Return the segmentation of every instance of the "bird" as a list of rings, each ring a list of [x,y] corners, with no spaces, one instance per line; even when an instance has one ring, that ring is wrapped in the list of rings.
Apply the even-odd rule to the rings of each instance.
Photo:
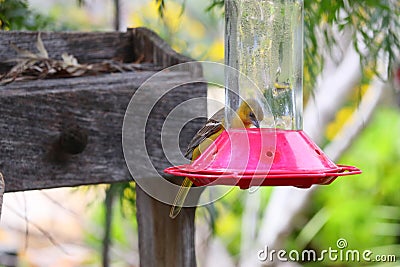
[[[186,152],[185,157],[191,160],[191,163],[198,158],[217,138],[225,129],[226,125],[225,120],[225,108],[222,108],[211,117],[199,131],[198,131],[189,144]],[[234,115],[231,121],[230,128],[250,128],[251,126],[260,127],[260,121],[262,121],[264,117],[263,110],[259,102],[255,99],[252,98],[247,100],[242,101]],[[179,214],[187,195],[193,183],[190,179],[186,177],[183,182],[176,196],[169,215],[171,218],[175,218]]]

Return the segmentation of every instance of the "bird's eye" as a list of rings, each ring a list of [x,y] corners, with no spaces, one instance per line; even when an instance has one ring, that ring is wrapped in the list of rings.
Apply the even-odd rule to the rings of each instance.
[[[255,118],[255,114],[252,112],[250,112],[249,115],[250,118]]]

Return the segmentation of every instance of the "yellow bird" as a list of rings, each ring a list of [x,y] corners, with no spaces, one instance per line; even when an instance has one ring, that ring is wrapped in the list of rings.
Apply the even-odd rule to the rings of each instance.
[[[225,127],[225,111],[223,107],[209,119],[203,127],[199,130],[191,141],[185,154],[185,157],[190,158],[192,162],[200,156],[201,154],[209,145],[215,141],[217,137],[221,134]],[[262,108],[256,99],[249,99],[241,103],[232,120],[231,124],[231,128],[249,128],[253,125],[259,129],[259,122],[262,121],[264,116]],[[190,179],[186,177],[183,182],[179,190],[169,215],[171,218],[175,218],[179,214],[187,195],[193,183]]]

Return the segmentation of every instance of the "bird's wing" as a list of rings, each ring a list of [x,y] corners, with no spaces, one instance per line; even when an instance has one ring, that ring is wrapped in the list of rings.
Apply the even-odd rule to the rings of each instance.
[[[223,128],[223,124],[222,122],[224,118],[225,112],[224,113],[224,108],[222,108],[211,117],[206,123],[196,134],[193,138],[188,146],[185,156],[186,158],[191,159],[193,150],[197,147],[206,139],[219,131]]]

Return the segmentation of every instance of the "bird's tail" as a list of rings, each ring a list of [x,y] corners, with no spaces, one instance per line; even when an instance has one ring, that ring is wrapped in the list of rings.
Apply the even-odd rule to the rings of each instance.
[[[183,182],[177,194],[172,207],[171,208],[169,216],[173,219],[178,215],[182,208],[188,193],[193,183],[190,179],[186,177]]]

